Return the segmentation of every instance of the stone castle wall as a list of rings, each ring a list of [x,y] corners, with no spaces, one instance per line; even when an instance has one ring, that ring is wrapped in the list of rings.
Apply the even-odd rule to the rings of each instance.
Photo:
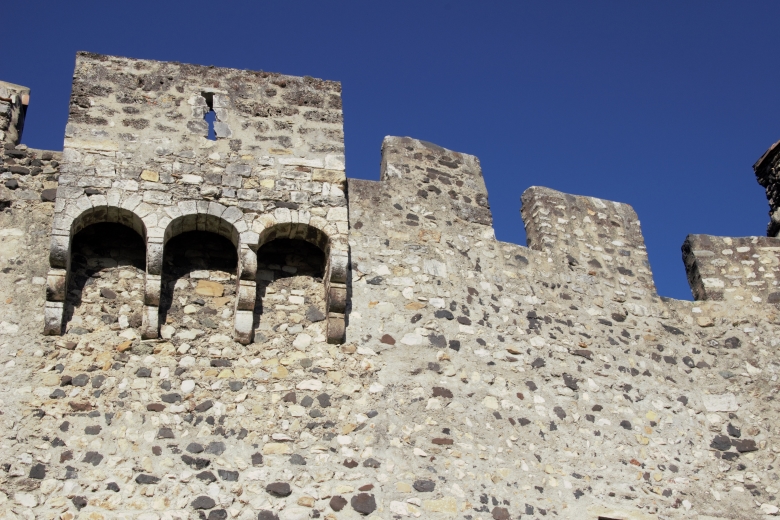
[[[780,513],[776,406],[778,326],[775,238],[689,236],[682,248],[695,302],[658,297],[636,213],[628,205],[532,186],[521,197],[529,247],[497,241],[479,159],[411,138],[384,139],[379,182],[345,178],[339,84],[308,78],[79,54],[63,153],[33,151],[6,136],[0,218],[0,383],[6,387],[1,406],[0,518],[387,519],[409,518],[768,519]],[[213,141],[203,116],[214,110]]]

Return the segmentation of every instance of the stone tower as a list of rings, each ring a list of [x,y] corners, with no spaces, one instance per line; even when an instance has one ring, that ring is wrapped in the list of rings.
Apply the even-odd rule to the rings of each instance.
[[[280,237],[301,240],[314,244],[326,254],[327,336],[330,343],[343,341],[346,298],[346,269],[349,254],[340,83],[247,71],[129,59],[81,53],[77,57],[52,231],[44,332],[57,336],[62,330],[72,239],[83,227],[100,222],[118,222],[133,228],[146,243],[146,271],[142,333],[145,338],[157,338],[163,252],[167,241],[184,232],[198,230],[221,235],[230,240],[239,254],[235,306],[235,339],[244,344],[252,342],[257,270],[256,251],[264,244]],[[209,139],[210,126],[204,116],[213,112],[213,137]],[[118,114],[121,125],[107,119]]]

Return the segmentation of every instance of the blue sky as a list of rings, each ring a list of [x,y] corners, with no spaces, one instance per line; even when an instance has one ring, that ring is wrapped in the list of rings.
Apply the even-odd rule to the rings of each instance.
[[[142,58],[272,71],[340,80],[343,84],[348,177],[378,179],[381,141],[384,135],[412,136],[481,158],[499,239],[525,245],[519,198],[527,186],[536,185],[630,203],[640,217],[660,295],[691,299],[679,249],[688,233],[740,236],[765,234],[768,207],[751,165],[780,135],[777,53],[780,49],[779,2],[671,1],[639,2],[471,2],[445,1],[375,2],[147,1],[128,2],[26,2],[23,11],[7,11],[3,31],[6,52],[0,63],[0,78],[33,88],[23,142],[33,147],[61,150],[75,51],[80,50]]]

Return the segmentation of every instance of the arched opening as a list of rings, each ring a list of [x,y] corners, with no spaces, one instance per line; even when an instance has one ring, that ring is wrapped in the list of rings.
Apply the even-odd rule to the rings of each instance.
[[[258,250],[256,283],[257,291],[254,316],[255,322],[255,343],[272,342],[276,348],[292,344],[300,334],[306,334],[312,338],[317,338],[325,334],[327,312],[323,282],[327,262],[325,254],[320,248],[304,240],[284,238],[279,238],[266,243]],[[301,345],[309,340],[304,339],[297,345]]]
[[[185,342],[190,343],[199,337],[219,335],[232,337],[232,332],[238,258],[235,246],[230,240],[214,232],[200,231],[184,231],[169,239],[164,246],[161,281],[160,306],[160,333],[164,339],[174,339],[175,343]]]
[[[85,225],[83,219],[75,227],[70,249],[70,268],[65,299],[65,328],[71,333],[81,334],[105,328],[113,330],[136,329],[141,326],[144,294],[144,277],[146,257],[144,240],[135,229],[116,222],[102,222]]]

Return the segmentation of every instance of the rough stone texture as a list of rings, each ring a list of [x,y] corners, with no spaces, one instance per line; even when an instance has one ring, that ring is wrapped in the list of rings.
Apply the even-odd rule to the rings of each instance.
[[[6,390],[0,400],[0,518],[175,519],[431,518],[732,519],[772,518],[780,511],[776,400],[780,317],[775,289],[775,238],[688,237],[682,251],[696,302],[663,299],[656,294],[636,214],[623,204],[532,187],[522,197],[529,248],[497,241],[478,159],[411,138],[385,138],[379,182],[344,178],[339,84],[306,78],[80,54],[60,175],[59,155],[5,142],[4,178],[30,190],[36,197],[11,199],[0,214],[0,382]],[[271,219],[296,211],[319,217],[332,249]],[[61,304],[62,336],[41,334],[52,314],[44,301]],[[220,218],[247,224],[237,234],[208,217],[212,203],[224,205]],[[215,142],[203,136],[203,113],[211,106],[218,115]],[[56,203],[44,202],[42,177],[59,188]],[[243,310],[251,314],[249,342],[235,322]],[[333,266],[335,243],[351,261]],[[194,205],[198,216],[172,223]],[[17,173],[32,166],[51,172]]]
[[[777,239],[764,237],[744,237],[736,238],[701,235],[689,235],[683,246],[683,257],[686,267],[689,282],[696,300],[716,300],[729,301],[738,305],[747,300],[756,303],[780,303],[780,289],[777,277],[780,272],[780,244]]]
[[[253,340],[257,283],[257,251],[265,244],[279,238],[305,240],[320,248],[326,254],[325,293],[327,302],[327,337],[336,344],[343,340],[348,252],[348,221],[345,185],[340,87],[339,83],[265,73],[147,61],[78,53],[52,230],[45,328],[46,334],[62,334],[66,294],[62,288],[68,286],[72,238],[85,227],[98,222],[118,222],[133,228],[145,242],[146,264],[142,337],[158,338],[163,251],[170,238],[194,230],[216,233],[231,241],[238,255],[236,295],[234,299],[234,338],[245,345]],[[214,112],[216,139],[209,140],[209,126],[203,116]]]
[[[21,140],[27,108],[29,104],[30,92],[28,88],[2,81],[0,81],[0,143],[14,145],[18,144]]]

